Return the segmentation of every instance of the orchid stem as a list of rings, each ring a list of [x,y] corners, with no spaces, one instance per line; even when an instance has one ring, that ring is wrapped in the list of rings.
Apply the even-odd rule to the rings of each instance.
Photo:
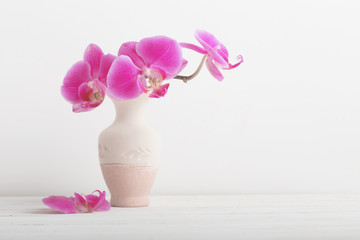
[[[186,83],[190,80],[196,77],[199,73],[202,67],[207,56],[206,54],[205,54],[200,63],[200,64],[194,73],[188,76],[184,76],[180,75],[175,76],[174,79],[179,79],[183,81],[185,83]]]

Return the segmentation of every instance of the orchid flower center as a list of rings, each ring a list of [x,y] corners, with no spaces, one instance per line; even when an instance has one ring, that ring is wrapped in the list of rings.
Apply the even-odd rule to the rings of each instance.
[[[95,91],[92,95],[92,99],[95,99],[96,102],[102,102],[104,98],[103,97],[100,91],[96,92]]]
[[[103,101],[104,99],[104,95],[103,97],[102,92],[99,85],[96,84],[92,81],[88,83],[88,86],[93,90],[89,97],[89,99],[93,102],[99,103]]]
[[[143,86],[147,89],[158,89],[163,81],[164,80],[162,74],[156,70],[146,69],[144,72],[143,76],[142,76],[145,83],[147,81],[149,85]]]

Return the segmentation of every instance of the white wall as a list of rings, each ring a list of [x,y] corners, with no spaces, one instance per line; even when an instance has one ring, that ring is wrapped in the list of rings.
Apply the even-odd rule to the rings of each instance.
[[[84,49],[90,42],[97,43],[106,52],[116,53],[122,42],[160,34],[167,35],[181,41],[196,43],[192,35],[196,28],[205,29],[215,34],[228,48],[233,59],[237,54],[244,54],[245,63],[235,70],[224,72],[225,80],[219,84],[204,68],[198,78],[186,84],[179,81],[172,83],[166,98],[150,101],[146,117],[163,136],[165,146],[161,167],[153,192],[157,194],[253,193],[360,192],[360,29],[360,5],[354,1],[185,1],[151,1],[0,1],[0,8],[0,147],[0,195],[28,195],[71,194],[75,191],[87,193],[95,189],[105,189],[97,157],[97,138],[99,133],[114,120],[113,104],[107,99],[100,108],[88,113],[76,114],[71,112],[71,105],[63,100],[59,90],[65,73],[73,63],[81,59]],[[183,50],[189,61],[188,73],[195,69],[201,56]]]

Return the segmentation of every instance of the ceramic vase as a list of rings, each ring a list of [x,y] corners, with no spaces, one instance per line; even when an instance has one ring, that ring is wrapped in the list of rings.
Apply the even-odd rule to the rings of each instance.
[[[116,117],[114,122],[99,135],[99,155],[100,163],[104,179],[110,191],[111,198],[110,201],[112,207],[139,207],[149,205],[149,197],[157,172],[162,150],[161,136],[149,124],[144,117],[144,111],[149,100],[148,95],[142,95],[135,99],[126,101],[121,101],[113,100],[116,112]]]

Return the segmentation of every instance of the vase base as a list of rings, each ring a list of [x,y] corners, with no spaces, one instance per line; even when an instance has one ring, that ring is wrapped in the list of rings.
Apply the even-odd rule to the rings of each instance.
[[[157,171],[157,167],[148,167],[127,165],[107,164],[102,164],[101,167],[105,181],[109,189],[111,194],[111,198],[110,202],[111,206],[116,207],[144,207],[149,205],[149,197],[151,190],[153,184],[156,176]]]
[[[110,203],[112,207],[145,207],[149,205],[149,197],[132,197],[128,198],[113,196],[111,196],[111,198]]]

